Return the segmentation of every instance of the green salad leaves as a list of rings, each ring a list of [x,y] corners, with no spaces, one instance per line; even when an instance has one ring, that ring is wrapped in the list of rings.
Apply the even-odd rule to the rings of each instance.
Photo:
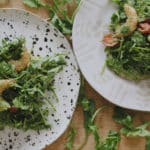
[[[149,34],[148,25],[150,28],[150,25],[149,20],[145,20],[150,17],[150,0],[123,0],[125,1],[119,0],[113,0],[118,6],[118,11],[113,14],[111,18],[110,29],[111,34],[113,34],[111,40],[113,40],[114,36],[116,41],[117,39],[117,43],[112,46],[108,46],[105,50],[107,54],[107,58],[106,62],[107,66],[117,74],[122,77],[126,79],[132,80],[136,80],[136,81],[148,78],[150,77],[150,47]],[[132,19],[131,14],[128,17],[126,14],[124,8],[125,5],[129,5],[126,7],[130,7],[131,10],[130,14],[135,9],[136,12],[138,17],[138,21],[137,26],[136,23],[136,19]],[[119,28],[121,28],[121,36],[118,37],[117,34]],[[144,28],[148,30],[142,33],[141,29],[144,30]],[[135,28],[136,24],[136,28],[135,30],[131,32],[131,28]],[[111,42],[110,39],[104,39],[108,41],[105,42]],[[127,26],[122,27],[124,24],[129,26]],[[146,22],[141,22],[141,21],[145,21]],[[132,27],[128,27],[130,26],[134,26]],[[124,23],[127,22],[129,23]]]
[[[6,39],[3,39],[2,42],[2,46],[0,48],[0,61],[4,60],[7,61],[11,59],[16,60],[20,58],[21,56],[22,51],[24,50],[24,46],[25,40],[24,38],[19,38],[13,41],[10,41]]]
[[[128,4],[132,6],[136,9],[137,13],[138,13],[139,21],[142,21],[146,18],[150,17],[150,0],[111,0],[119,6],[118,10],[119,9],[118,13],[117,11],[118,17],[119,19],[120,17],[120,21],[126,18],[124,12],[123,13],[123,8],[124,4]]]
[[[61,71],[66,63],[63,55],[58,54],[54,57],[47,57],[43,58],[37,57],[31,57],[31,60],[27,68],[19,72],[16,72],[14,66],[9,63],[8,59],[15,59],[14,55],[15,56],[21,56],[22,51],[24,51],[25,40],[19,39],[16,41],[9,42],[4,40],[4,47],[1,47],[0,51],[0,55],[4,57],[1,57],[0,64],[0,79],[5,81],[5,79],[12,79],[16,81],[12,86],[5,89],[2,93],[0,101],[0,127],[2,128],[8,126],[17,128],[25,130],[31,129],[36,130],[40,130],[45,129],[50,127],[48,120],[49,109],[55,109],[49,98],[45,93],[47,90],[55,95],[53,84],[54,78],[57,73]],[[9,51],[9,57],[5,57],[5,52],[7,54]],[[0,83],[0,88],[4,88],[1,82]],[[18,50],[15,53],[15,49]]]
[[[109,67],[116,73],[122,76],[123,77],[128,78],[134,80],[140,80],[142,77],[147,76],[147,78],[150,74],[150,44],[147,40],[147,37],[140,33],[141,32],[136,31],[130,36],[122,38],[119,45],[112,48],[108,48],[108,47],[104,50],[106,51],[108,56],[106,62]]]
[[[49,19],[54,26],[64,34],[66,35],[70,35],[72,33],[72,29],[74,17],[76,11],[72,11],[75,13],[70,13],[68,7],[67,7],[68,5],[73,3],[77,5],[77,8],[80,2],[80,0],[53,0],[52,3],[44,3],[40,0],[23,0],[23,3],[28,6],[34,8],[44,8],[48,10],[49,12]]]
[[[116,122],[124,126],[123,127],[122,129],[121,127],[120,133],[125,135],[127,136],[134,137],[138,136],[143,137],[150,137],[150,130],[149,132],[147,128],[150,124],[150,122],[146,122],[141,125],[135,127],[133,124],[133,117],[126,112],[122,109],[118,107],[116,107],[114,111],[114,113],[113,117]]]

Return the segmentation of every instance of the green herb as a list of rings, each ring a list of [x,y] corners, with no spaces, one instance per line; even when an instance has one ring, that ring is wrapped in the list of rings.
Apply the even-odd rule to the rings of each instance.
[[[72,3],[75,2],[78,8],[80,1],[81,0],[53,0],[53,4],[50,4],[44,3],[39,0],[23,0],[23,3],[28,6],[34,8],[44,7],[45,9],[49,10],[49,16],[52,24],[59,30],[63,33],[68,35],[69,33],[69,36],[72,32],[72,29],[74,17],[74,13],[70,15],[68,15],[68,10],[67,5]],[[74,12],[76,12],[75,10]]]
[[[123,26],[122,30],[121,28],[121,33],[126,34],[127,34],[131,31],[130,30],[128,26]]]
[[[69,133],[66,145],[66,147],[68,150],[72,150],[73,149],[73,145],[76,134],[76,132],[74,128],[71,128]]]
[[[132,128],[132,118],[126,111],[119,107],[115,107],[114,111],[113,118],[117,123],[121,124],[126,127],[128,128]]]
[[[147,37],[141,34],[140,32],[136,31],[130,36],[126,37],[122,39],[121,40],[119,45],[112,48],[106,48],[105,50],[107,54],[107,58],[106,62],[107,66],[111,68],[115,73],[125,78],[135,80],[139,80],[144,77],[149,77],[150,73],[150,44],[147,40]]]
[[[93,100],[89,100],[87,97],[85,92],[84,81],[85,80],[81,79],[81,83],[79,99],[79,105],[80,103],[82,107],[84,112],[84,120],[85,136],[86,134],[85,139],[83,143],[78,149],[79,150],[81,150],[83,148],[87,141],[88,137],[89,134],[92,133],[94,137],[95,143],[95,150],[116,150],[118,142],[120,141],[120,137],[119,133],[118,133],[114,131],[110,131],[108,135],[104,141],[101,141],[98,131],[97,125],[94,122],[94,120],[98,113],[105,108],[107,107],[105,106],[103,106],[96,110],[95,104]]]
[[[53,83],[55,75],[63,69],[63,67],[66,63],[63,54],[58,54],[53,57],[36,58],[32,57],[28,67],[24,70],[20,72],[16,72],[14,68],[7,60],[12,59],[22,52],[24,45],[25,40],[17,39],[17,41],[4,41],[3,45],[0,50],[0,53],[2,57],[0,61],[0,79],[8,79],[12,78],[17,82],[9,88],[3,91],[1,96],[0,107],[0,127],[2,128],[8,126],[17,128],[25,130],[33,129],[34,130],[39,130],[46,129],[50,127],[50,125],[48,121],[49,109],[55,110],[55,108],[51,102],[51,100],[47,97],[45,93],[47,90],[56,97],[54,90]],[[7,55],[9,57],[3,57]]]
[[[11,59],[15,60],[20,58],[21,56],[22,51],[23,53],[25,40],[24,38],[19,38],[15,40],[12,42],[13,41],[9,41],[5,39],[2,40],[2,46],[0,48],[0,61],[7,61]]]
[[[111,0],[119,6],[119,8],[118,8],[120,13],[121,11],[122,13],[124,4],[128,4],[134,7],[136,10],[139,17],[139,21],[143,21],[145,18],[149,17],[150,11],[150,0]]]
[[[147,137],[146,140],[146,145],[145,150],[149,150],[150,148],[150,137]]]
[[[14,67],[10,64],[5,62],[6,61],[2,61],[0,64],[0,79],[5,79],[12,78],[16,76],[16,72]]]
[[[24,4],[29,6],[33,8],[45,7],[45,4],[39,0],[23,0],[23,2]]]
[[[147,38],[148,42],[150,42],[150,33]]]
[[[95,121],[94,123],[95,118],[99,112],[103,110],[106,106],[103,106],[96,110],[96,107],[94,101],[87,98],[85,91],[84,79],[82,77],[81,79],[81,84],[79,98],[79,103],[82,107],[84,115],[84,123],[85,133],[85,137],[84,141],[78,149],[79,150],[81,150],[84,146],[86,143],[88,139],[89,134],[92,133],[94,137],[95,141],[95,149],[98,150],[98,149],[100,142],[100,137],[98,131],[97,125],[95,125]]]
[[[118,132],[114,131],[110,131],[108,135],[104,141],[100,144],[98,150],[117,150],[117,146],[120,140],[120,136]]]
[[[117,33],[121,26],[122,26],[121,31],[120,31],[125,37],[121,39],[117,45],[111,48],[106,48],[105,50],[107,54],[107,58],[106,62],[107,66],[117,74],[124,78],[131,80],[139,80],[143,79],[148,78],[150,77],[150,45],[149,38],[148,34],[143,34],[136,29],[133,33],[129,34],[127,33],[130,33],[129,28],[128,26],[123,26],[123,25],[126,21],[127,17],[124,10],[124,4],[128,4],[133,7],[136,11],[138,16],[138,22],[143,21],[149,17],[150,11],[150,0],[111,0],[118,5],[118,11],[113,14],[111,18],[110,28],[111,32]]]
[[[150,131],[147,130],[147,128],[150,124],[150,122],[147,122],[143,124],[136,127],[134,127],[133,122],[133,120],[131,116],[122,109],[118,107],[116,107],[114,113],[113,117],[115,121],[122,125],[123,125],[123,129],[122,127],[120,131],[121,133],[122,134],[123,134],[127,136],[133,136],[148,137],[150,136]]]

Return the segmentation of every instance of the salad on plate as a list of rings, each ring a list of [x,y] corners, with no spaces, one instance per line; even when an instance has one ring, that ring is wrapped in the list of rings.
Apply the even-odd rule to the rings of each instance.
[[[106,46],[105,51],[107,55],[106,62],[107,66],[114,72],[118,75],[126,79],[131,80],[138,81],[149,78],[150,76],[150,0],[111,0],[118,5],[118,10],[114,13],[113,14],[111,18],[111,22],[109,26],[110,32],[104,35],[103,40],[104,45]]]
[[[48,121],[49,109],[55,109],[51,101],[47,96],[46,91],[51,92],[56,98],[55,90],[53,84],[55,75],[63,69],[63,67],[66,63],[63,54],[58,54],[53,57],[46,56],[48,57],[43,57],[45,58],[32,56],[28,50],[26,50],[25,43],[25,39],[21,37],[15,39],[12,41],[5,39],[2,40],[2,45],[0,48],[0,128],[2,129],[7,126],[25,130],[30,130],[28,129],[36,130],[40,130],[50,128],[50,124]]]

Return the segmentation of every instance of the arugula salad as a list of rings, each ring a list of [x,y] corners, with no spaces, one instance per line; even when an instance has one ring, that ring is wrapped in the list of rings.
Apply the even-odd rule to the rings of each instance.
[[[150,0],[111,0],[118,5],[118,10],[114,13],[113,14],[111,18],[111,22],[109,27],[111,32],[105,35],[104,34],[103,41],[104,45],[106,46],[105,51],[107,55],[106,62],[107,66],[113,71],[120,76],[126,79],[131,80],[137,81],[145,79],[150,77]]]
[[[56,97],[53,84],[55,75],[61,71],[66,63],[63,54],[58,54],[54,57],[44,57],[44,58],[32,56],[25,48],[25,39],[21,37],[11,41],[4,39],[2,41],[2,45],[0,48],[0,128],[2,129],[7,126],[25,130],[30,130],[28,129],[36,130],[40,130],[50,128],[50,125],[48,121],[49,109],[55,109],[52,104],[50,100],[45,93],[47,90],[53,94]]]

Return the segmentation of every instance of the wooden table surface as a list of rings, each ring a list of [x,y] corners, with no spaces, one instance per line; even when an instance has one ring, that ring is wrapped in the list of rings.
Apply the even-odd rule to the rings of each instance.
[[[104,137],[108,134],[109,130],[117,130],[121,127],[115,123],[114,122],[112,118],[113,111],[114,105],[110,103],[93,90],[87,82],[86,83],[86,91],[89,98],[93,99],[96,103],[97,107],[99,107],[105,104],[109,106],[108,108],[103,110],[96,118],[96,123],[99,129],[99,133],[101,137],[102,138],[106,138]],[[79,145],[83,142],[85,136],[84,132],[83,121],[83,114],[82,109],[78,105],[73,116],[72,122],[72,126],[77,129],[77,133],[73,150]],[[140,137],[134,138],[128,138],[121,136],[121,141],[118,146],[118,150],[145,150],[145,138],[138,138]],[[48,17],[48,12],[47,12],[43,9],[32,9],[27,7],[22,4],[22,0],[10,0],[10,2],[6,5],[0,6],[0,7],[15,8],[21,8],[32,12],[40,16],[45,19]],[[66,150],[65,145],[69,130],[68,128],[63,135],[57,140],[52,144],[47,146],[44,150]],[[130,111],[134,116],[134,121],[135,125],[139,125],[142,121],[146,120],[150,120],[150,113],[140,112],[134,111]],[[90,135],[88,139],[87,143],[83,149],[84,150],[94,150],[94,139],[92,135]]]

